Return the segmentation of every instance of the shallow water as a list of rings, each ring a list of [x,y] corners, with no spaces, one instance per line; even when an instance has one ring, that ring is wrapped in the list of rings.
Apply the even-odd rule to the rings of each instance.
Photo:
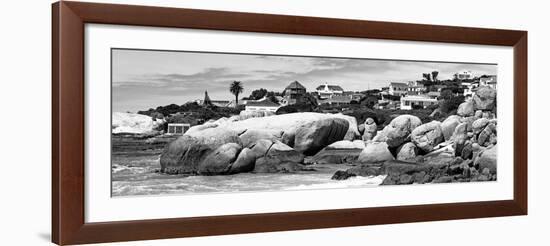
[[[204,176],[170,175],[158,173],[159,168],[159,153],[154,151],[149,153],[130,154],[118,153],[113,154],[112,173],[112,196],[119,196],[173,194],[189,194],[223,192],[271,191],[317,189],[347,188],[377,186],[383,181],[383,176],[373,177],[353,177],[343,181],[331,180],[332,175],[338,170],[345,170],[351,166],[343,164],[333,164],[311,165],[317,171],[306,171],[290,174],[262,174],[244,173],[232,175]]]

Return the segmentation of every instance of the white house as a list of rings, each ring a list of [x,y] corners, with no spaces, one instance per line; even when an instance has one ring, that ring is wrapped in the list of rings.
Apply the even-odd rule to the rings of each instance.
[[[395,96],[399,96],[405,94],[407,94],[408,88],[408,84],[404,83],[391,82],[389,86],[389,94]]]
[[[269,100],[265,98],[263,99],[258,100],[260,101],[248,101],[245,107],[245,111],[264,111],[275,112],[279,109],[280,105]]]
[[[410,95],[419,95],[424,93],[427,89],[423,84],[419,83],[416,81],[412,81],[408,82],[408,88],[407,88],[409,96]]]
[[[414,108],[414,107],[418,107],[425,108],[431,105],[439,104],[437,99],[419,95],[409,95],[407,96],[401,97],[401,104],[400,109],[405,110],[410,110]]]
[[[454,74],[454,78],[460,80],[473,79],[473,76],[471,71],[462,71]]]
[[[336,95],[340,95],[344,93],[344,92],[343,88],[337,85],[330,85],[327,83],[323,84],[325,85],[321,85],[316,88],[316,91],[321,99],[331,98],[332,96]]]

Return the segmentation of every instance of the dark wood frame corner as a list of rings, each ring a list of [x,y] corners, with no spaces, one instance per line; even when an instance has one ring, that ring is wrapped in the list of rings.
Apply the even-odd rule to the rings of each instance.
[[[198,10],[139,6],[70,2],[61,1],[53,4],[52,11],[52,241],[59,245],[215,235],[367,225],[519,215],[527,215],[527,31],[519,31],[427,25],[337,19]],[[96,223],[85,223],[84,213],[84,23],[94,23],[219,30],[365,38],[511,46],[514,50],[514,196],[513,200],[367,208],[220,216]]]

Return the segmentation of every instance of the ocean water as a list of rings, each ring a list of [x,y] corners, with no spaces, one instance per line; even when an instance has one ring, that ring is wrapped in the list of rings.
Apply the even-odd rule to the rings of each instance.
[[[157,172],[160,168],[158,153],[140,153],[139,155],[133,154],[114,154],[112,162],[112,196],[158,195],[169,194],[226,193],[260,191],[273,191],[344,188],[368,187],[378,186],[383,180],[384,176],[364,177],[353,177],[343,181],[331,180],[332,175],[338,170],[344,170],[351,167],[345,164],[333,164],[311,165],[317,171],[305,171],[289,174],[261,174],[245,173],[230,175],[208,176],[168,175]]]

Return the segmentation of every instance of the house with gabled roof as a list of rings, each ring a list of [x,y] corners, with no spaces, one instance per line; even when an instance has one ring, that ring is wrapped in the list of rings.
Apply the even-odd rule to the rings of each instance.
[[[284,89],[283,94],[286,100],[288,105],[296,104],[300,104],[305,102],[306,90],[306,88],[301,84],[297,81],[293,81],[295,82],[292,82]]]
[[[318,94],[320,99],[325,99],[330,98],[335,95],[341,95],[344,93],[344,89],[341,86],[337,85],[330,85],[327,83],[323,84],[325,85],[319,85],[316,89],[317,94]]]
[[[438,100],[437,99],[422,95],[406,95],[408,96],[401,97],[400,104],[400,109],[405,110],[409,110],[417,108],[426,108],[430,106],[438,104]]]
[[[396,96],[400,96],[404,94],[407,94],[408,88],[408,84],[406,83],[391,82],[389,86],[389,90],[388,91],[389,95]]]

